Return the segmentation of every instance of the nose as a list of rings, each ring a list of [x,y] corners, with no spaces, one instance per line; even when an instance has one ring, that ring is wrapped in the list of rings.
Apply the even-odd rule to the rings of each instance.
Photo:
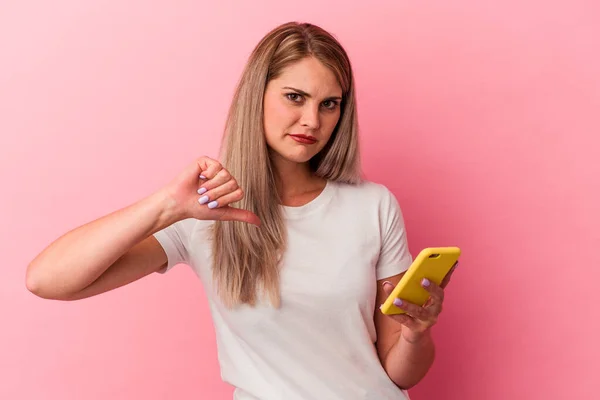
[[[317,130],[320,126],[320,116],[318,104],[317,106],[310,105],[306,105],[303,110],[301,118],[301,125],[306,127],[312,130]]]

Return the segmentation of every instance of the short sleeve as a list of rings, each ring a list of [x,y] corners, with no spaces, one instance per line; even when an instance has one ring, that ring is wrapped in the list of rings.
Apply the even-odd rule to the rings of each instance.
[[[409,250],[406,231],[402,212],[399,203],[393,194],[386,187],[385,194],[380,204],[380,227],[382,235],[381,250],[376,269],[376,276],[378,280],[390,277],[406,271],[410,266],[412,262],[412,257]]]
[[[163,248],[167,256],[168,261],[167,266],[157,272],[164,273],[168,271],[174,266],[181,263],[189,264],[189,257],[188,246],[190,234],[190,224],[193,220],[181,220],[153,234],[153,235]]]

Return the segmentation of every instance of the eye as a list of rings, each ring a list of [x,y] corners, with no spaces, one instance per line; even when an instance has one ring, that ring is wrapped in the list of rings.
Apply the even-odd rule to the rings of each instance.
[[[322,103],[325,108],[329,110],[333,110],[338,106],[338,102],[333,100],[327,100]]]
[[[289,93],[285,96],[291,101],[297,103],[301,101],[302,97],[300,94],[296,93]]]

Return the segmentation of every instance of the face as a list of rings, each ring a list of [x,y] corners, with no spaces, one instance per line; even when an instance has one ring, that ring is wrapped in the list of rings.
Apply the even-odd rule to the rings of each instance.
[[[278,77],[267,84],[264,100],[264,125],[266,140],[271,152],[282,159],[298,163],[306,163],[324,147],[330,138],[340,116],[340,105],[342,98],[342,90],[333,72],[316,59],[311,56],[286,67]]]

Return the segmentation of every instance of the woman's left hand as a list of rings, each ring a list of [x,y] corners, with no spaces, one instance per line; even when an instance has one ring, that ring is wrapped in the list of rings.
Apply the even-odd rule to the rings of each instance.
[[[455,265],[446,276],[439,286],[425,278],[420,284],[430,293],[430,298],[422,307],[408,302],[402,299],[396,299],[394,303],[397,307],[404,310],[406,314],[388,315],[403,325],[401,334],[405,340],[412,343],[420,340],[424,335],[428,333],[431,327],[435,325],[441,312],[444,299],[444,289],[450,280],[452,274],[457,265]],[[391,283],[385,282],[383,286],[386,296],[390,295],[394,287]]]

